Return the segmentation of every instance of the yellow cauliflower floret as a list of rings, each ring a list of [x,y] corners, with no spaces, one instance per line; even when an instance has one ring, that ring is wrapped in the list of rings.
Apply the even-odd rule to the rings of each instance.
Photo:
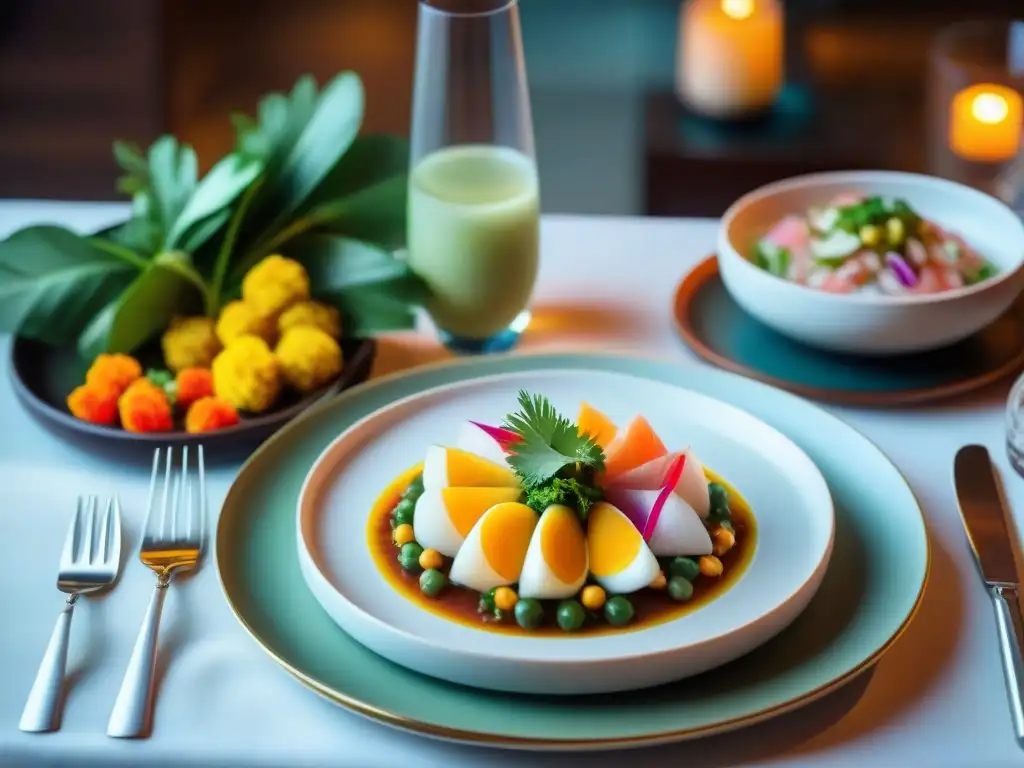
[[[213,361],[212,368],[214,391],[217,397],[224,399],[239,410],[257,413],[267,410],[277,398],[281,389],[281,368],[273,352],[262,338],[252,335],[244,335],[232,340]]]
[[[254,308],[260,316],[277,318],[288,307],[298,302],[308,300],[310,293],[308,276],[303,266],[296,261],[277,255],[271,255],[256,264],[245,276],[242,283],[242,298]]]
[[[303,326],[314,327],[322,330],[334,339],[340,339],[341,333],[341,325],[339,313],[336,307],[313,301],[304,301],[293,305],[283,312],[278,321],[278,331],[282,335],[291,328]]]
[[[196,317],[183,317],[174,319],[162,337],[162,349],[166,367],[175,373],[188,368],[209,368],[213,360],[223,347],[216,333],[214,318],[199,316]]]
[[[292,387],[301,392],[309,392],[323,386],[336,377],[341,372],[343,363],[341,350],[337,342],[321,329],[309,326],[298,326],[288,330],[282,337],[275,351],[285,381]]]
[[[252,305],[244,301],[238,300],[229,303],[223,307],[216,324],[216,334],[222,344],[227,345],[239,337],[247,335],[254,335],[260,337],[270,345],[274,344],[276,337],[276,323],[274,318],[261,315]]]

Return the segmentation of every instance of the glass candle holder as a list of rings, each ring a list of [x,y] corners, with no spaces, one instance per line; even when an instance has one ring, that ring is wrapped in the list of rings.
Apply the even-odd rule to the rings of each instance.
[[[948,27],[938,34],[930,52],[928,90],[928,138],[930,170],[937,175],[966,183],[989,192],[995,192],[996,183],[1019,153],[1024,142],[1024,21],[968,21]]]
[[[745,118],[764,111],[774,104],[782,88],[784,80],[784,20],[782,7],[778,0],[690,0],[681,7],[678,41],[676,81],[678,97],[694,112],[717,119]]]

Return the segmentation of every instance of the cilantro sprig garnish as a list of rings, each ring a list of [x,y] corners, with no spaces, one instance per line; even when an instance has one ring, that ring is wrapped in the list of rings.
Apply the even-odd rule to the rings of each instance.
[[[604,455],[600,446],[588,435],[581,435],[576,424],[558,413],[545,397],[522,391],[518,393],[520,411],[506,417],[503,427],[515,433],[520,438],[511,447],[512,452],[506,460],[519,477],[527,493],[526,503],[540,512],[552,504],[563,504],[574,508],[584,517],[592,503],[602,498],[602,493],[594,481],[594,474],[604,469]]]

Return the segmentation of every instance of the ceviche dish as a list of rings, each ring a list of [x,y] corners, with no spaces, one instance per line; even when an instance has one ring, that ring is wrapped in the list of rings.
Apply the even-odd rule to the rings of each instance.
[[[975,284],[994,276],[998,271],[960,236],[921,216],[905,200],[846,193],[836,197],[825,206],[812,208],[802,215],[787,216],[774,225],[754,246],[751,258],[754,264],[782,279],[832,293],[873,293],[892,296],[937,293]]]
[[[581,404],[575,423],[557,412],[544,396],[520,391],[517,411],[507,415],[499,426],[469,421],[453,427],[454,445],[429,445],[422,463],[404,471],[381,494],[369,517],[368,542],[375,564],[390,584],[409,600],[448,620],[496,632],[557,635],[615,632],[675,619],[724,593],[744,573],[756,545],[756,525],[750,507],[726,481],[702,465],[692,447],[667,448],[646,419],[638,415],[620,427],[588,403]]]

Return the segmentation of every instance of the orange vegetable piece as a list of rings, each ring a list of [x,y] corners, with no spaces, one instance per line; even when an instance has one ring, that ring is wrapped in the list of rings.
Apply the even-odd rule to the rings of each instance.
[[[638,415],[625,427],[605,449],[605,477],[610,479],[666,454],[667,450],[647,420]]]
[[[613,440],[618,430],[614,423],[605,415],[585,402],[582,402],[577,419],[578,434],[590,436],[602,449],[607,447]]]
[[[239,422],[239,416],[237,410],[228,401],[212,396],[207,396],[195,401],[187,411],[185,426],[187,432],[192,433],[209,432],[231,426]]]
[[[143,378],[132,383],[121,396],[118,403],[122,426],[128,431],[142,433],[168,431],[173,428],[171,405],[164,390]]]
[[[183,369],[176,374],[176,402],[182,407],[187,409],[194,403],[203,398],[210,397],[214,394],[212,373],[209,369],[192,367]]]
[[[87,384],[78,387],[69,394],[66,401],[70,412],[78,419],[91,423],[101,425],[113,425],[118,419],[118,400],[120,393],[116,388],[106,384]]]
[[[89,385],[109,386],[115,389],[119,394],[124,392],[132,382],[142,377],[142,368],[138,361],[128,355],[116,353],[118,354],[101,354],[96,357],[86,374],[85,383]]]

